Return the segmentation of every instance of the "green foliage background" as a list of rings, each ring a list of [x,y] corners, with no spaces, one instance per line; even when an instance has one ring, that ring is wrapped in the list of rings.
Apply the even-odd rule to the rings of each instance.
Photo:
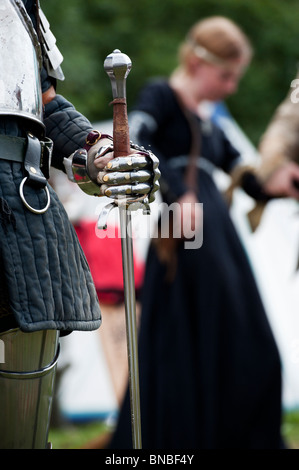
[[[105,57],[117,47],[130,56],[133,66],[127,82],[128,107],[134,104],[138,91],[149,77],[158,76],[167,76],[177,64],[177,50],[188,29],[199,19],[211,15],[225,15],[237,22],[249,36],[255,51],[253,61],[246,75],[241,81],[237,95],[230,97],[227,103],[233,115],[252,141],[256,145],[276,107],[285,96],[296,73],[299,54],[299,2],[294,0],[108,0],[41,0],[41,5],[51,25],[52,30],[56,36],[58,45],[65,59],[62,67],[67,80],[58,84],[58,90],[93,122],[112,118],[110,82],[103,68],[103,64]]]

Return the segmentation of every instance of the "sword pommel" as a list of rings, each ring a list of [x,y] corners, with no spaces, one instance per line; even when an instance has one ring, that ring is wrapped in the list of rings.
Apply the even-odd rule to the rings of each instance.
[[[130,58],[119,50],[115,49],[112,53],[108,55],[104,62],[104,68],[109,77],[111,81],[112,89],[112,94],[114,99],[122,98],[126,98],[126,79],[131,69],[132,65]]]

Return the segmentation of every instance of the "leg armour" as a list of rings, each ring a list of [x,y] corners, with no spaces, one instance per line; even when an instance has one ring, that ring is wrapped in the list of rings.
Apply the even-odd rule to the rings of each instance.
[[[13,329],[0,334],[0,449],[44,449],[48,447],[47,443],[55,376],[59,350],[58,342],[59,332],[55,330],[46,330],[29,333],[24,333],[19,329]]]

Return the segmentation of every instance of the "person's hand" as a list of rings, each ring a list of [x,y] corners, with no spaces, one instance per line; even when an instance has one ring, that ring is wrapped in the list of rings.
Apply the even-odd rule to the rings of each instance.
[[[155,194],[159,187],[160,172],[158,167],[160,162],[153,153],[131,143],[131,152],[129,156],[114,158],[113,149],[113,142],[112,138],[106,135],[102,137],[98,131],[92,131],[89,135],[96,139],[92,141],[88,137],[84,148],[79,149],[67,158],[64,158],[64,164],[67,175],[70,180],[78,184],[81,189],[89,195],[96,196],[107,196],[114,199],[127,197],[130,202],[140,201],[151,202],[155,201]]]
[[[276,169],[267,179],[263,185],[263,189],[267,194],[271,196],[282,197],[289,197],[294,198],[299,200],[299,165],[293,162],[288,161]]]
[[[127,196],[131,198],[139,198],[143,196],[148,197],[149,202],[153,202],[155,198],[155,194],[159,187],[160,172],[158,168],[159,162],[156,156],[143,148],[131,144],[131,154],[128,156],[114,158],[112,140],[108,139],[101,139],[100,146],[96,149],[92,147],[88,152],[88,158],[87,169],[92,181],[99,185],[101,194],[112,198],[116,198],[120,196]]]

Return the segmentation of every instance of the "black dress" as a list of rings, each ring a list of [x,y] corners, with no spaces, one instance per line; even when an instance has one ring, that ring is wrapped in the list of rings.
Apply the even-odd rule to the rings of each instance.
[[[139,349],[142,433],[143,449],[195,448],[200,449],[233,448],[279,448],[281,444],[280,433],[281,407],[281,375],[279,355],[248,260],[229,215],[228,209],[207,168],[198,170],[199,201],[203,203],[203,245],[197,249],[185,249],[182,242],[177,249],[177,267],[172,282],[165,280],[166,268],[158,258],[153,244],[149,250],[144,284]],[[181,195],[186,189],[180,164],[176,166],[172,164],[188,154],[190,147],[190,132],[188,124],[174,94],[166,82],[160,81],[151,84],[143,91],[132,121],[132,127],[138,134],[144,146],[151,145],[154,153],[161,159],[162,183],[167,198]],[[239,157],[220,130],[201,124],[201,157],[227,171],[234,165]],[[127,393],[119,418],[118,424],[110,448],[131,448],[129,399]]]

